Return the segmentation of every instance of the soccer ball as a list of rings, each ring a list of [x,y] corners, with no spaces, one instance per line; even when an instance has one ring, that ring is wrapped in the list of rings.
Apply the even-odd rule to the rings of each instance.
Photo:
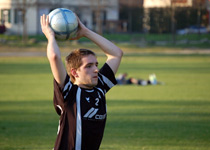
[[[55,34],[56,39],[61,40],[67,40],[71,38],[76,35],[77,30],[78,26],[78,21],[76,16],[71,10],[64,8],[59,8],[55,9],[49,13],[49,21],[50,27],[51,27]]]

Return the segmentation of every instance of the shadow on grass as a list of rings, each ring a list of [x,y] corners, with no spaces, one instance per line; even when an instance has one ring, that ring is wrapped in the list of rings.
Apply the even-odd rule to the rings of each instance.
[[[134,144],[138,147],[145,146],[161,146],[165,145],[188,146],[199,145],[203,144],[210,147],[209,138],[210,140],[210,102],[205,100],[201,101],[184,101],[180,100],[174,101],[162,101],[130,100],[108,100],[108,121],[106,130],[107,142],[115,142],[122,145],[126,143],[125,147]],[[112,141],[108,140],[112,138]]]
[[[181,147],[203,145],[210,148],[209,138],[210,140],[210,103],[208,100],[198,101],[184,101],[180,100],[174,101],[160,101],[152,100],[154,101],[138,100],[107,100],[108,113],[107,124],[105,132],[104,145],[107,145],[108,142],[111,147],[114,144],[120,147],[126,147],[123,149],[129,149],[133,146],[142,149],[142,146],[168,146],[173,145]],[[4,101],[0,101],[0,140],[6,149],[10,144],[10,149],[14,149],[16,147],[20,147],[20,149],[26,149],[35,145],[35,147],[29,149],[39,149],[50,148],[54,142],[56,135],[59,116],[58,117],[53,107],[53,104],[51,100],[13,101]]]
[[[36,74],[51,73],[50,67],[48,63],[27,63],[29,64],[25,63],[20,64],[14,63],[7,63],[5,64],[0,64],[0,74],[14,74],[12,75],[17,74]]]
[[[57,133],[58,120],[59,118],[54,110],[52,100],[26,101],[4,101],[0,101],[0,143],[1,147],[0,150],[3,149],[14,150],[12,149],[19,150],[28,149],[32,150],[37,149],[52,149]]]

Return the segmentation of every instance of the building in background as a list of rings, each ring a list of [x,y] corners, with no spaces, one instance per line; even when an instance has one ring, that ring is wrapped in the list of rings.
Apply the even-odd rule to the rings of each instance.
[[[0,20],[4,22],[7,29],[7,34],[26,34],[30,35],[41,34],[40,17],[43,14],[49,14],[50,11],[56,8],[66,8],[70,9],[76,13],[80,18],[83,23],[89,28],[96,31],[101,32],[107,27],[106,31],[107,30],[114,30],[118,26],[114,24],[119,18],[119,9],[118,0],[61,0],[0,0]],[[111,24],[111,27],[108,25],[107,24]]]
[[[150,18],[151,20],[150,16],[150,12],[152,8],[171,8],[176,6],[177,7],[192,7],[192,0],[144,0],[143,6],[144,8],[144,14],[143,25],[143,29],[146,33],[147,32],[151,30]],[[172,22],[173,25],[174,17],[173,19],[174,15],[173,12],[168,12],[171,13],[171,18],[170,18]],[[173,26],[172,28],[174,28]]]
[[[208,4],[209,0],[144,0],[143,6],[144,8],[143,26],[143,30],[146,32],[161,33],[176,32],[177,29],[186,28],[193,25],[196,26],[203,26],[207,27],[208,26],[206,22],[210,22],[208,21],[209,15],[204,11],[208,9]]]
[[[122,32],[137,32],[141,30],[141,26],[142,22],[141,21],[142,15],[141,11],[143,8],[143,4],[144,0],[119,0],[119,10],[120,16],[119,25],[120,23],[119,30],[117,31]]]
[[[7,29],[7,34],[31,35],[38,34],[42,34],[41,30],[40,21],[40,16],[43,14],[49,14],[50,11],[56,8],[62,7],[70,9],[75,12],[80,18],[83,23],[89,28],[101,34],[104,32],[112,33],[117,32],[137,32],[164,33],[168,33],[172,31],[171,28],[174,28],[174,30],[183,28],[189,25],[196,24],[203,21],[201,19],[207,17],[206,21],[205,26],[208,26],[210,21],[210,16],[208,12],[204,17],[205,12],[201,12],[206,9],[206,10],[210,11],[210,0],[75,0],[8,0],[0,0],[0,21],[4,23]],[[197,12],[196,13],[190,8],[195,8]],[[190,16],[192,11],[195,16]],[[185,18],[191,18],[187,20]],[[198,14],[197,16],[194,14]]]
[[[120,6],[133,7],[143,7],[143,4],[144,0],[119,0],[119,4]]]
[[[193,3],[193,0],[144,0],[144,8],[164,7],[169,7],[174,4],[175,5],[181,7],[191,7]]]

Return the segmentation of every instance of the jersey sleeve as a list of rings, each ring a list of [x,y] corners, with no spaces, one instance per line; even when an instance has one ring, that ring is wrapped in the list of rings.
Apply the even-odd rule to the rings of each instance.
[[[112,70],[108,64],[106,62],[103,67],[100,69],[99,74],[99,86],[103,86],[105,91],[105,93],[109,91],[112,87],[116,85],[117,83],[115,76]]]
[[[71,80],[70,82],[70,78],[67,74],[66,77],[64,84],[64,87],[60,87],[58,83],[57,83],[55,79],[54,80],[54,94],[53,101],[55,109],[59,116],[60,115],[63,113],[64,108],[64,104],[68,95],[70,90],[71,90],[72,84]]]

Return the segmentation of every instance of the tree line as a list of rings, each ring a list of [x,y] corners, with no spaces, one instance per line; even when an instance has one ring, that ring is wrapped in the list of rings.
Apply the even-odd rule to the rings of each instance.
[[[170,7],[168,8],[146,8],[148,9],[136,7],[131,8],[124,6],[126,7],[121,7],[120,14],[120,20],[126,20],[128,25],[127,27],[127,31],[130,32],[135,32],[162,33],[171,33],[175,30],[186,28],[193,25],[198,26],[202,26],[207,27],[209,24],[209,14],[207,10],[207,9],[202,8],[186,7],[174,8],[174,9]]]

